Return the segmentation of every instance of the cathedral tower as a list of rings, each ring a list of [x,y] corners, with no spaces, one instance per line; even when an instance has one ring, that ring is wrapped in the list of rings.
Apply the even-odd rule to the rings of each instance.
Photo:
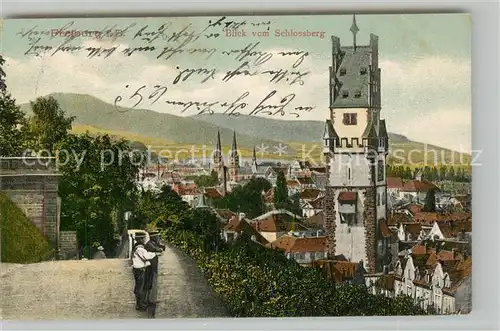
[[[234,130],[233,137],[232,146],[229,157],[229,176],[231,181],[236,182],[238,181],[239,169],[240,165],[239,164],[239,156],[237,148],[236,135],[235,131]]]
[[[357,45],[356,36],[359,30],[354,15],[351,30],[353,37],[353,46],[341,46],[339,37],[332,36],[332,64],[329,71],[330,115],[325,124],[323,152],[327,162],[327,184],[325,196],[325,225],[328,237],[328,249],[330,257],[341,254],[353,262],[363,261],[368,272],[380,271],[384,265],[388,263],[388,244],[381,234],[381,224],[386,218],[387,189],[386,182],[386,160],[388,152],[388,137],[384,120],[380,120],[381,102],[380,85],[381,73],[378,63],[378,37],[371,33],[369,45]]]
[[[218,176],[219,183],[223,183],[224,181],[224,162],[223,153],[221,145],[220,131],[218,131],[216,144],[215,149],[212,156],[213,157],[212,164],[212,170],[214,170],[217,172]]]

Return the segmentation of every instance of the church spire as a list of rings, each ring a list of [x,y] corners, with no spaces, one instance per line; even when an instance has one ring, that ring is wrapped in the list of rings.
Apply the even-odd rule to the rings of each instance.
[[[256,154],[256,150],[254,146],[253,150],[253,154],[252,161],[255,162],[256,162],[257,159]]]
[[[235,131],[233,131],[233,138],[232,147],[232,151],[235,152],[237,151],[236,134]]]
[[[220,152],[222,152],[221,144],[220,131],[221,130],[218,130],[217,139],[216,145],[216,149]]]
[[[353,35],[353,42],[354,50],[356,50],[356,36],[359,31],[359,29],[356,23],[356,19],[355,15],[353,15],[353,19],[351,28],[350,29]]]

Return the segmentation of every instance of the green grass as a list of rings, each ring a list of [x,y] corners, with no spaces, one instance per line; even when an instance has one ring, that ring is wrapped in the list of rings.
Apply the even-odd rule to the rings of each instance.
[[[1,247],[1,262],[6,263],[16,263],[23,264],[40,262],[47,259],[53,253],[53,249],[41,232],[37,228],[11,200],[4,194],[0,192]]]

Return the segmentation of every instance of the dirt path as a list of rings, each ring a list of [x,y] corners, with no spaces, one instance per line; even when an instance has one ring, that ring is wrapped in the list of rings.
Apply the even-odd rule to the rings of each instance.
[[[129,266],[126,260],[114,259],[107,260],[59,261],[47,262],[25,265],[15,265],[1,264],[1,270],[7,265],[7,271],[2,273],[1,279],[2,313],[2,318],[8,320],[37,320],[90,319],[135,318],[147,318],[144,313],[136,312],[134,307],[133,282]]]
[[[25,265],[0,264],[1,299],[0,308],[0,317],[5,320],[22,320],[121,319],[148,318],[146,313],[136,311],[133,293],[133,278],[127,259],[109,259],[105,260],[55,261]],[[223,305],[214,293],[194,261],[182,252],[174,248],[168,247],[160,258],[160,267],[157,284],[157,295],[156,318],[207,317],[218,317],[229,316]]]
[[[160,267],[158,279],[158,292],[157,296],[159,302],[156,308],[156,318],[170,318],[183,317],[187,318],[204,317],[228,317],[230,316],[223,304],[209,285],[207,281],[193,259],[192,259],[183,252],[175,248],[167,246],[166,250],[160,258]]]

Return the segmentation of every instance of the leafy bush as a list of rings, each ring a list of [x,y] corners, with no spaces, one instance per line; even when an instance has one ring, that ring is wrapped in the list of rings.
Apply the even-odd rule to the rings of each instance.
[[[55,252],[42,233],[38,230],[15,204],[4,194],[0,193],[1,229],[1,262],[6,263],[34,263],[43,261],[49,258]]]
[[[208,252],[204,249],[205,244],[199,236],[191,231],[170,228],[163,232],[165,239],[194,258],[205,273],[215,291],[219,294],[229,310],[237,317],[325,316],[396,315],[421,315],[426,313],[409,298],[401,297],[393,299],[380,295],[371,295],[365,286],[346,284],[334,284],[323,276],[317,269],[301,267],[295,261],[287,259],[281,252],[268,249],[244,237],[240,237],[234,244],[218,251]]]

